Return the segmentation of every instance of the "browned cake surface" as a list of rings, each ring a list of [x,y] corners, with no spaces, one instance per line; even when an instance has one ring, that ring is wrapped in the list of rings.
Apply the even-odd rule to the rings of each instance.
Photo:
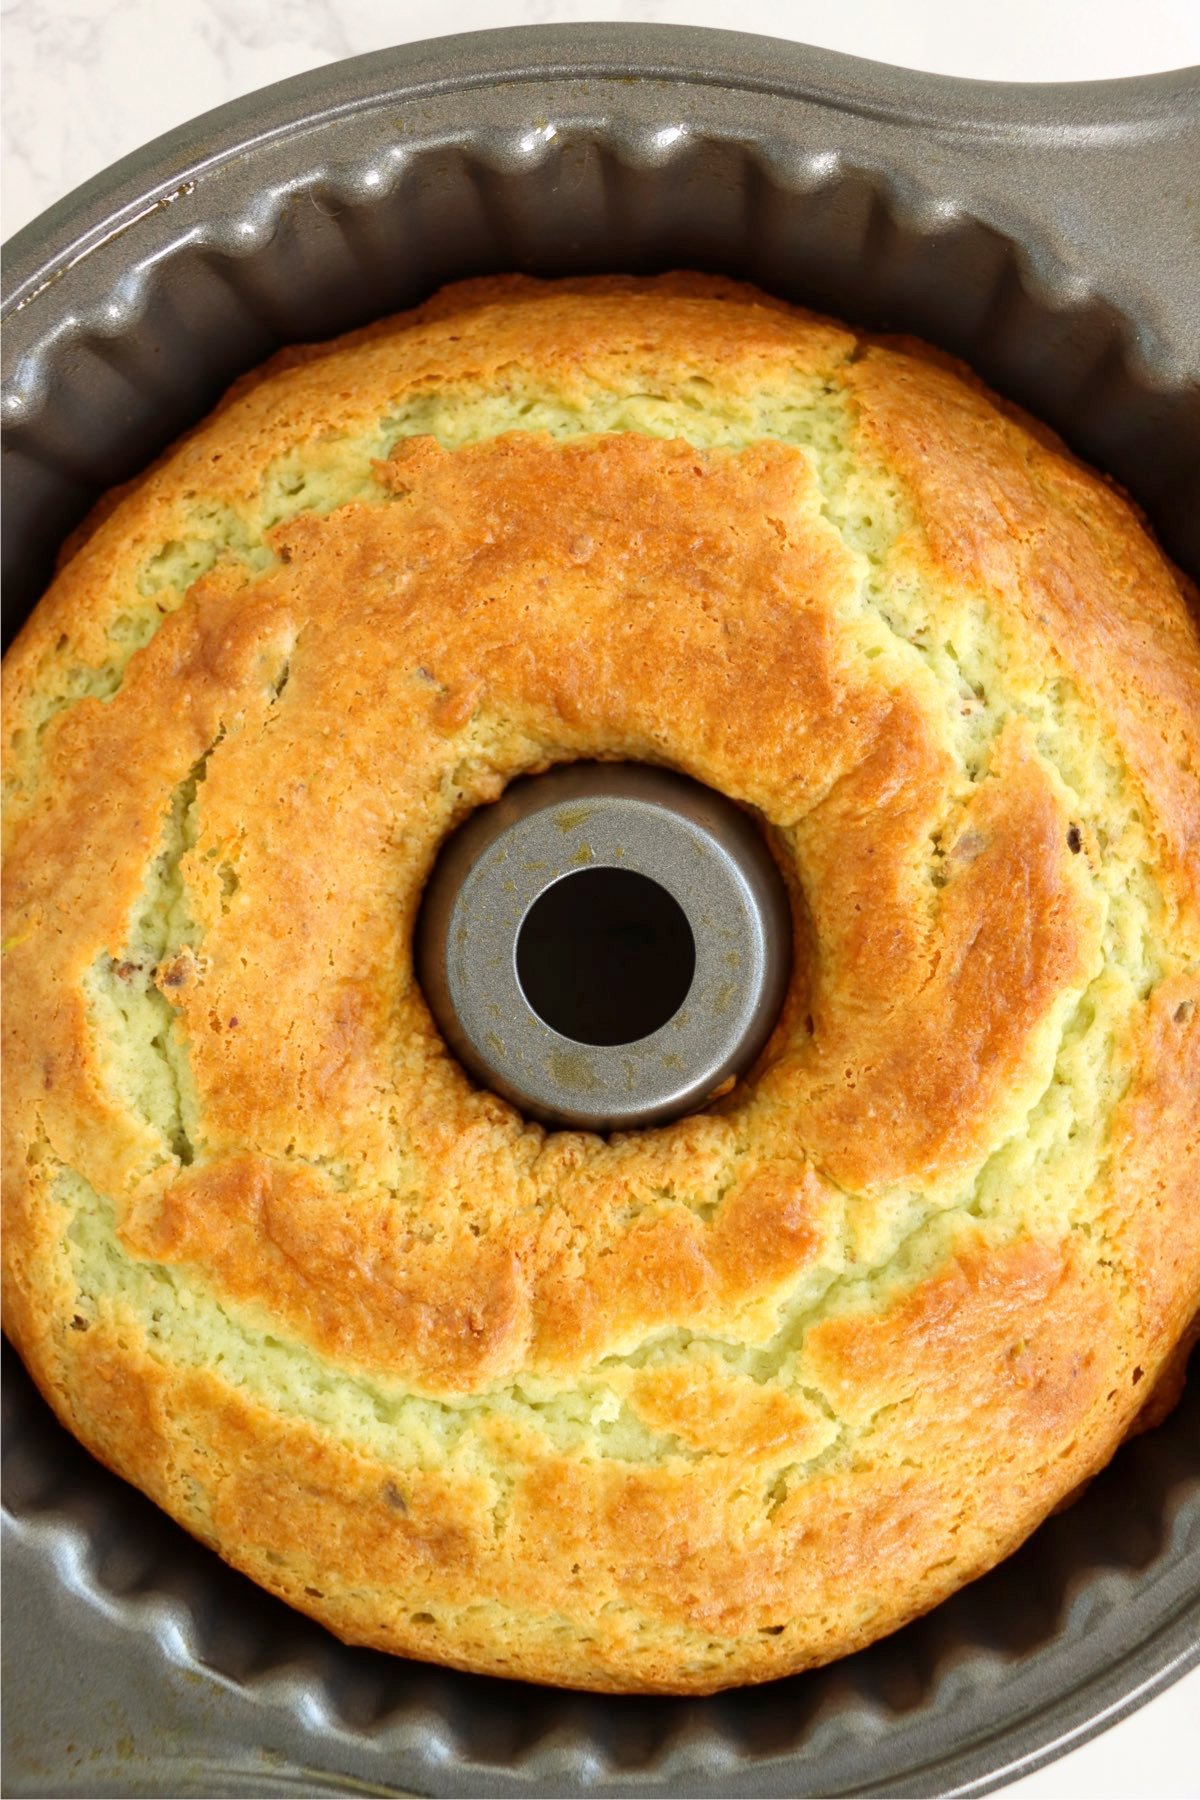
[[[1200,1301],[1200,650],[1177,577],[1118,496],[941,359],[803,315],[728,282],[682,277],[653,281],[471,283],[341,344],[284,356],[245,384],[84,533],[5,664],[5,1322],[53,1406],[89,1447],[252,1577],[352,1640],[475,1668],[582,1686],[705,1691],[830,1659],[895,1627],[1003,1557],[1120,1443]],[[762,818],[795,898],[797,971],[781,1023],[753,1074],[700,1116],[611,1139],[542,1129],[471,1084],[440,1041],[414,980],[409,942],[422,886],[446,833],[515,776],[583,756],[669,764],[735,798]]]

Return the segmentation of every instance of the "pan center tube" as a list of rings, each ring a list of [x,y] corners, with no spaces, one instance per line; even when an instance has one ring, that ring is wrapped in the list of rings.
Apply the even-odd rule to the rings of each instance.
[[[415,943],[418,977],[445,1039],[472,1077],[544,1123],[601,1131],[653,1125],[697,1109],[749,1067],[764,1046],[782,1006],[791,965],[792,920],[784,882],[753,819],[723,796],[684,777],[644,765],[578,763],[514,782],[497,803],[479,808],[444,846],[423,896]]]

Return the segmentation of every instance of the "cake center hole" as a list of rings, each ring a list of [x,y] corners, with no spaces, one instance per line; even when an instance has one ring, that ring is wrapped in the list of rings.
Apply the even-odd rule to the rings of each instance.
[[[631,870],[603,866],[564,876],[541,893],[524,918],[516,943],[516,970],[525,998],[541,1019],[560,1035],[583,1044],[606,1046],[635,1042],[664,1026],[682,1006],[693,980],[696,959],[695,942],[686,914],[671,894],[653,879]]]

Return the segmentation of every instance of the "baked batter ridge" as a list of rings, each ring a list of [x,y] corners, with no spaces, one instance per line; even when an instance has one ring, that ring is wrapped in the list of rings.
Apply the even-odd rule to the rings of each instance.
[[[941,357],[813,318],[728,281],[466,282],[399,320],[269,363],[83,531],[5,663],[5,1323],[55,1410],[92,1450],[253,1578],[349,1639],[466,1667],[586,1688],[703,1692],[824,1662],[893,1629],[996,1562],[1114,1452],[1200,1301],[1200,646],[1178,577],[1120,496]],[[469,1082],[435,1031],[412,972],[411,937],[423,883],[448,832],[513,779],[576,758],[664,763],[722,791],[759,817],[794,896],[795,980],[778,1027],[753,1072],[702,1114],[611,1139],[542,1129]]]

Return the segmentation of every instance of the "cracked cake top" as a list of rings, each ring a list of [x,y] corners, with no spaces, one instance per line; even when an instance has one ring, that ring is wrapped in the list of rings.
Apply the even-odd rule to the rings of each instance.
[[[914,344],[875,340],[719,279],[463,283],[417,312],[267,365],[84,530],[5,664],[5,1322],[55,1408],[89,1447],[242,1569],[346,1638],[464,1666],[580,1686],[704,1691],[825,1661],[891,1629],[997,1561],[1114,1451],[1197,1309],[1200,1282],[1200,651],[1181,583],[1121,497],[957,367]],[[579,757],[667,764],[729,795],[761,820],[793,897],[795,973],[781,1019],[757,1066],[722,1100],[671,1125],[608,1137],[541,1128],[469,1081],[437,1034],[412,971],[411,937],[424,881],[448,832],[516,777]]]

